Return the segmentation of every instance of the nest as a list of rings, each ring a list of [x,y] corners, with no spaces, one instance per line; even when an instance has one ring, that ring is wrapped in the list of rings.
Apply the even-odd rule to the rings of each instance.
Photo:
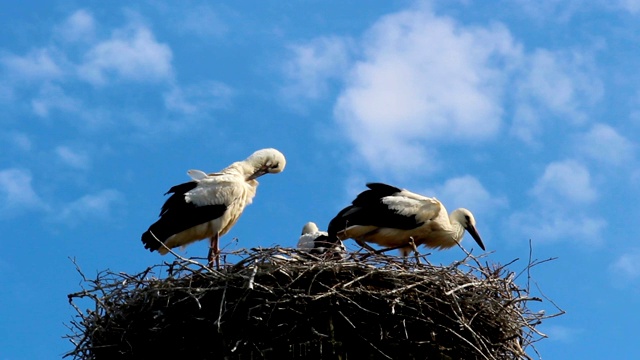
[[[66,355],[78,359],[138,359],[161,353],[163,358],[288,359],[296,358],[375,359],[528,359],[526,351],[545,335],[535,329],[547,315],[529,310],[527,303],[543,299],[530,296],[528,289],[519,287],[513,280],[518,277],[503,266],[483,264],[471,255],[448,266],[439,266],[378,254],[352,253],[349,259],[334,260],[320,259],[293,249],[271,248],[246,250],[234,254],[241,257],[236,264],[225,264],[220,271],[209,269],[192,260],[180,258],[171,263],[153,266],[136,275],[103,271],[92,281],[83,276],[82,290],[69,295],[69,301],[78,313],[68,327],[73,331],[68,337],[76,347]],[[91,303],[91,309],[82,310],[80,304]],[[534,265],[530,260],[526,270]],[[157,277],[166,271],[165,278]]]

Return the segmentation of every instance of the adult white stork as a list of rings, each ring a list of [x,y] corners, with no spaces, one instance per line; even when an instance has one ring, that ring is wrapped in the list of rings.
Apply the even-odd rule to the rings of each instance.
[[[311,254],[322,255],[330,252],[338,257],[343,258],[346,253],[346,248],[341,240],[333,241],[329,241],[328,234],[326,231],[320,231],[315,222],[309,222],[304,225],[297,246],[298,249],[311,253]]]
[[[413,193],[407,190],[381,183],[367,183],[368,189],[359,194],[351,205],[341,210],[328,226],[328,237],[334,240],[352,238],[362,246],[366,246],[365,242],[374,243],[387,248],[399,248],[405,257],[415,246],[424,245],[428,247],[442,249],[449,248],[459,243],[466,229],[482,249],[486,250],[475,226],[475,220],[471,212],[465,208],[456,209],[449,216],[443,204],[436,199]]]
[[[258,184],[257,178],[268,173],[280,173],[285,168],[286,162],[284,155],[277,150],[269,148],[256,151],[244,161],[235,162],[219,172],[207,174],[199,170],[189,170],[188,174],[194,180],[174,186],[165,194],[172,194],[161,208],[160,219],[150,226],[142,235],[143,246],[151,251],[157,251],[163,255],[167,254],[170,248],[184,246],[199,240],[210,238],[210,249],[208,255],[209,266],[219,262],[219,238],[228,232],[238,219],[247,205],[251,203],[255,195]]]

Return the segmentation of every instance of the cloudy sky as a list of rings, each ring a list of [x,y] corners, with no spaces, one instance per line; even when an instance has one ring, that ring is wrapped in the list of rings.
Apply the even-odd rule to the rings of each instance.
[[[139,236],[156,218],[166,189],[187,179],[187,169],[215,171],[264,147],[278,147],[289,159],[284,173],[263,177],[255,201],[220,245],[229,249],[259,246],[293,246],[305,221],[316,221],[322,227],[370,181],[382,181],[441,199],[450,210],[463,206],[473,211],[488,251],[488,261],[503,263],[519,258],[509,269],[518,272],[525,267],[531,241],[534,259],[559,258],[534,268],[531,275],[542,291],[568,314],[545,322],[539,329],[550,336],[536,345],[543,358],[630,359],[636,354],[640,275],[640,180],[638,140],[640,133],[640,1],[406,1],[348,4],[342,1],[246,1],[211,4],[205,1],[86,2],[59,0],[0,4],[0,126],[0,225],[4,255],[0,260],[0,359],[56,358],[72,349],[65,326],[75,315],[65,295],[79,290],[80,279],[70,259],[75,259],[87,277],[105,269],[135,273],[167,259],[143,249]],[[459,248],[431,254],[432,263],[448,263],[463,256]],[[202,241],[180,252],[186,256],[205,256],[207,243]],[[548,302],[539,306],[551,313],[557,310]]]

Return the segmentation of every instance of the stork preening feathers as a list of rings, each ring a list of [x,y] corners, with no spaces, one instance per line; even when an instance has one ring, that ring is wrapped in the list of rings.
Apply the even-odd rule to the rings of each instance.
[[[251,203],[255,195],[258,184],[257,178],[268,173],[280,173],[284,169],[286,162],[284,155],[276,149],[262,149],[254,153],[243,161],[235,162],[219,172],[207,174],[199,170],[188,170],[192,181],[172,186],[166,194],[171,194],[162,207],[160,213],[160,219],[150,226],[148,230],[142,234],[142,241],[145,247],[151,251],[155,250],[164,256],[172,248],[186,245],[206,238],[210,238],[210,249],[208,255],[209,266],[219,262],[219,238],[228,232],[238,219],[247,205]]]
[[[374,243],[387,248],[399,248],[405,257],[412,250],[421,244],[427,247],[443,249],[452,247],[460,242],[466,230],[484,251],[485,247],[475,226],[475,219],[469,210],[462,208],[454,210],[449,216],[443,204],[436,199],[413,193],[407,190],[381,183],[367,183],[368,190],[361,192],[352,203],[337,214],[331,221],[328,228],[328,237],[334,241],[350,238],[356,240],[362,247],[367,247],[365,243]]]

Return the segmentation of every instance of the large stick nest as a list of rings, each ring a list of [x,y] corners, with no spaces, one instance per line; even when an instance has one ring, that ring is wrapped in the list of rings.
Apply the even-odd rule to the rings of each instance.
[[[436,266],[379,254],[354,253],[346,260],[319,259],[292,249],[273,248],[240,251],[241,260],[233,265],[226,263],[220,271],[209,269],[192,260],[183,259],[151,267],[136,275],[103,271],[92,281],[83,276],[82,290],[68,296],[78,314],[69,326],[73,333],[67,336],[76,347],[66,355],[78,359],[140,359],[161,352],[162,357],[248,359],[326,358],[463,359],[527,359],[526,349],[545,336],[534,328],[548,317],[542,312],[533,312],[526,305],[532,301],[542,301],[514,283],[516,275],[502,266],[482,264],[473,255],[447,266]],[[91,308],[83,311],[80,306],[89,300]],[[165,270],[167,276],[158,278]],[[530,260],[526,270],[533,266]]]

